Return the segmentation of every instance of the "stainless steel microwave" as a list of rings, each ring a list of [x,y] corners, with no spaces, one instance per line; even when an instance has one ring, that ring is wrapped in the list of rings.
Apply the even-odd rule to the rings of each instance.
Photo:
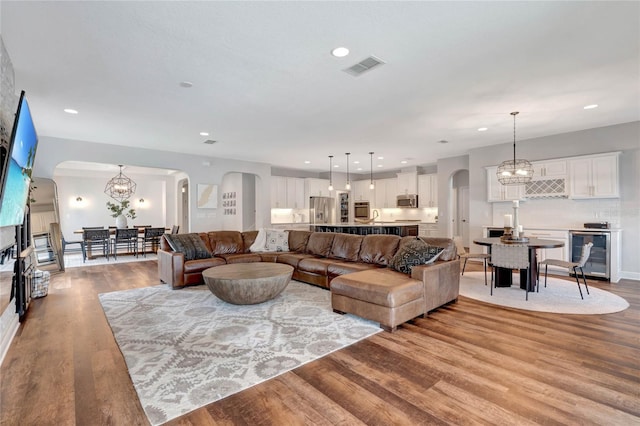
[[[399,208],[417,208],[418,206],[418,198],[417,194],[407,194],[403,195],[398,195],[397,198],[397,205],[395,205]]]

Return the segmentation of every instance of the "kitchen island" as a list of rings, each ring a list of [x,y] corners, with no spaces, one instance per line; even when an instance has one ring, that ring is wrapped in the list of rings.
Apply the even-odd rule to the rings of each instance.
[[[418,223],[414,222],[377,222],[366,224],[355,222],[349,223],[331,224],[319,224],[311,225],[311,230],[318,232],[329,232],[346,233],[359,235],[378,234],[383,234],[405,236],[418,236]]]

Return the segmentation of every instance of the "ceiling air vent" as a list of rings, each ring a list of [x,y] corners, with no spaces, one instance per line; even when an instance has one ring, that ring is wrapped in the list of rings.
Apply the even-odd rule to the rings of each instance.
[[[217,141],[209,139],[204,141],[205,144],[209,144],[211,145],[217,142]]]
[[[359,76],[364,73],[381,65],[385,64],[385,62],[375,56],[371,56],[348,68],[343,70],[343,71],[354,76]]]

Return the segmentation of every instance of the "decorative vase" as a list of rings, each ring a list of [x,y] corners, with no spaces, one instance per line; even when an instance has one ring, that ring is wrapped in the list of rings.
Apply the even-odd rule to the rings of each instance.
[[[127,221],[126,217],[122,214],[116,217],[116,227],[119,228],[127,228]]]

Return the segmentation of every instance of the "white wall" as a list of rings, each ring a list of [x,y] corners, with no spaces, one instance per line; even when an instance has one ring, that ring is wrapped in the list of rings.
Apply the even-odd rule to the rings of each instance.
[[[220,196],[223,191],[218,191],[218,210],[197,209],[197,183],[222,184],[224,175],[231,172],[252,173],[259,177],[256,190],[265,195],[258,207],[256,228],[263,227],[270,221],[270,199],[271,167],[267,164],[192,155],[169,152],[54,138],[43,136],[40,140],[34,167],[34,176],[53,178],[56,166],[63,161],[83,161],[112,164],[124,164],[135,166],[182,170],[189,178],[191,232],[198,232],[224,228]],[[166,196],[176,198],[176,188],[168,189]],[[235,191],[240,191],[242,187],[237,187]],[[58,191],[63,190],[59,184]]]
[[[621,198],[613,200],[531,200],[523,203],[519,213],[524,226],[543,226],[576,227],[587,221],[606,220],[618,225],[622,230],[622,259],[621,266],[623,278],[640,279],[640,264],[637,260],[637,253],[640,253],[640,161],[640,121],[526,140],[517,142],[518,157],[533,161],[617,151],[623,151],[620,160],[620,176]],[[487,203],[486,173],[485,166],[495,166],[512,155],[512,142],[472,150],[468,157],[468,163],[470,187],[470,239],[482,237],[482,225],[501,225],[499,219],[509,207],[502,203]],[[441,164],[447,166],[459,162],[459,158],[438,160],[439,190],[444,191],[442,179],[449,177],[451,167],[441,169]],[[441,205],[446,194],[439,194]],[[441,219],[445,212],[440,209]]]

